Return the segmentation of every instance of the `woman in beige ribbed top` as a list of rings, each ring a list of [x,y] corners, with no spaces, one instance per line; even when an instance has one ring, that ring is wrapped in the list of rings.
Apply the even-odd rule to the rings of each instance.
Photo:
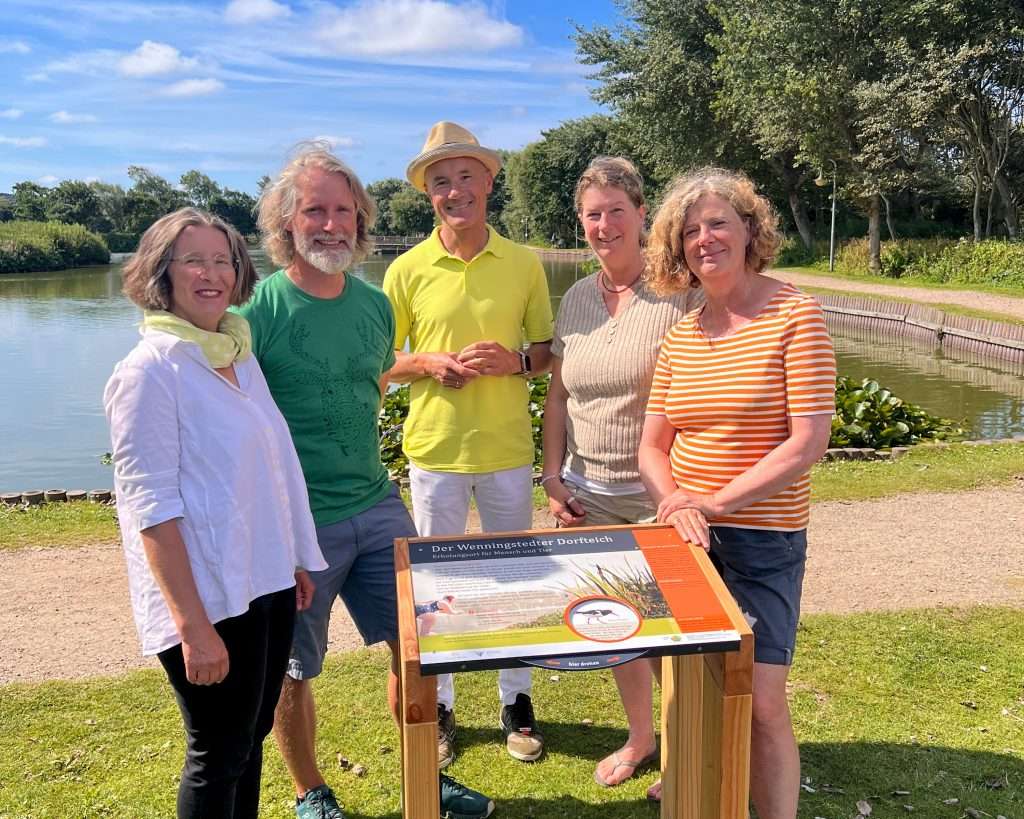
[[[580,223],[602,269],[572,286],[560,303],[552,345],[552,375],[544,415],[544,464],[541,482],[549,498],[550,509],[560,526],[627,524],[654,520],[657,511],[640,480],[637,454],[647,400],[662,336],[687,313],[702,302],[699,290],[687,290],[661,299],[644,282],[643,238],[645,213],[642,180],[634,165],[624,158],[598,157],[589,166],[577,184],[575,200]],[[594,779],[600,784],[614,787],[632,776],[637,768],[654,759],[656,743],[651,715],[652,664],[644,659],[613,669],[630,727],[626,745],[598,763]]]

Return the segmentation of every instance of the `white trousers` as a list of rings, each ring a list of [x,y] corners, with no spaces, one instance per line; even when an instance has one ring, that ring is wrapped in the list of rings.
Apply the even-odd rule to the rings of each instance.
[[[471,498],[475,498],[484,532],[522,531],[532,528],[532,469],[530,465],[496,472],[468,474],[425,470],[410,463],[409,472],[414,522],[419,535],[425,537],[465,534]],[[500,669],[498,677],[499,696],[503,705],[513,704],[519,693],[530,694],[532,685],[531,669],[527,668]],[[438,675],[438,701],[448,709],[453,709],[455,699],[453,674]]]

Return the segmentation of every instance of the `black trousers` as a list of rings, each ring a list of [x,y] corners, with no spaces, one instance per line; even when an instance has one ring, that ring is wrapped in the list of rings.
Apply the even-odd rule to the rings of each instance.
[[[214,624],[229,653],[229,674],[220,684],[200,686],[187,682],[181,644],[166,650],[158,655],[173,688],[184,721],[187,743],[186,756],[177,798],[177,819],[258,819],[263,740],[271,730],[292,641],[296,607],[294,587],[254,599],[246,613]]]

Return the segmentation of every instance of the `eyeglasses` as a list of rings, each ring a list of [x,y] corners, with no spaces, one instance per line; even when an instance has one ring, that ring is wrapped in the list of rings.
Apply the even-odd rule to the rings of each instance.
[[[180,263],[188,273],[197,273],[212,269],[218,273],[224,273],[236,270],[237,259],[225,256],[217,256],[211,259],[191,255],[183,257],[171,257],[169,261]]]

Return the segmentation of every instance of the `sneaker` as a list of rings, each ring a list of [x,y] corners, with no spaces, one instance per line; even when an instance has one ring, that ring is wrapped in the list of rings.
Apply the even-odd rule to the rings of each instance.
[[[456,725],[453,710],[447,708],[442,704],[438,702],[437,709],[438,737],[438,769],[444,769],[453,761],[456,729]]]
[[[307,791],[303,798],[297,800],[295,809],[298,819],[346,819],[330,787],[325,784]]]
[[[440,814],[442,819],[484,819],[490,815],[494,809],[494,802],[484,795],[465,786],[448,776],[440,774]]]
[[[521,761],[533,761],[539,758],[544,750],[543,737],[537,728],[531,700],[527,694],[519,693],[514,704],[504,706],[501,711],[500,724],[506,738],[506,747],[511,756]]]

